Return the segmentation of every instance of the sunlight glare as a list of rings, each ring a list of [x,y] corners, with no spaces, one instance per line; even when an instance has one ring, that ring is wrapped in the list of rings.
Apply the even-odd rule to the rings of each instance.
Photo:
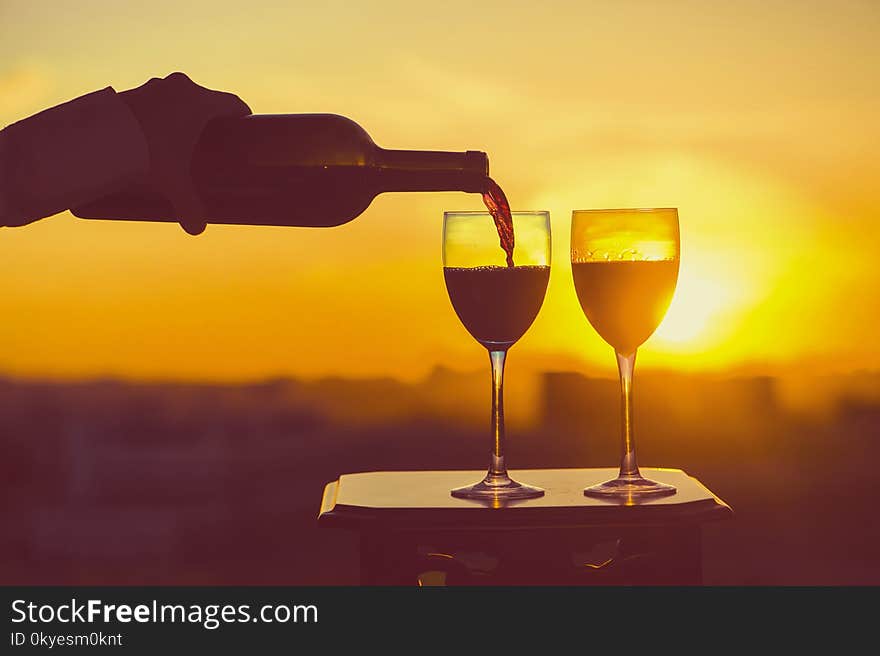
[[[659,346],[691,346],[708,341],[722,311],[731,308],[736,305],[733,293],[729,286],[719,279],[688,268],[683,262],[674,298],[665,317],[655,333],[655,344]]]

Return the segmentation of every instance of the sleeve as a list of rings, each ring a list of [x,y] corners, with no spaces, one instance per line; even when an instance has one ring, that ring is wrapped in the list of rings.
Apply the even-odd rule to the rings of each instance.
[[[8,198],[7,186],[6,181],[8,177],[6,173],[5,136],[5,132],[0,129],[0,227],[7,225],[7,221],[11,220],[12,210]]]
[[[149,168],[149,152],[146,140],[140,125],[128,106],[110,86],[49,109],[10,125],[0,132],[0,226],[20,226],[60,212],[109,192],[121,185],[143,179]]]

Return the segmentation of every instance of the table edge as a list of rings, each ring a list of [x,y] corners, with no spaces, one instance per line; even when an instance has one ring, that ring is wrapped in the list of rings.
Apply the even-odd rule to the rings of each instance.
[[[478,506],[464,506],[460,508],[439,510],[430,521],[425,521],[425,510],[416,508],[378,508],[337,504],[339,478],[325,485],[317,520],[320,527],[360,529],[367,523],[395,523],[394,529],[404,531],[420,531],[447,528],[466,530],[503,530],[539,528],[543,525],[556,528],[572,528],[597,526],[620,527],[679,524],[700,524],[730,518],[734,513],[731,507],[694,477],[678,469],[706,490],[711,498],[684,503],[674,507],[659,505],[627,506],[616,504],[589,507],[592,518],[560,521],[563,515],[568,514],[578,506],[565,506],[554,508],[510,507],[505,514],[493,514],[497,509]],[[539,512],[543,522],[523,521]],[[619,517],[623,508],[630,515],[625,518]],[[616,521],[609,521],[609,515],[618,514]],[[379,472],[355,472],[341,476],[363,473],[383,473]]]

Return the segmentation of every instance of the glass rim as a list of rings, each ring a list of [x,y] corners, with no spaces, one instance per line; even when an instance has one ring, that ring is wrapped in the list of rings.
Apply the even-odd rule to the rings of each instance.
[[[466,211],[444,211],[444,216],[452,215],[471,216],[493,216],[488,210],[481,211],[477,210],[468,210]],[[549,210],[511,210],[511,215],[531,215],[535,216],[542,215],[548,215],[550,214]]]
[[[678,211],[678,208],[674,207],[635,207],[631,208],[618,208],[596,209],[584,209],[572,210],[572,214],[581,213],[604,213],[627,212],[647,213],[658,212]]]

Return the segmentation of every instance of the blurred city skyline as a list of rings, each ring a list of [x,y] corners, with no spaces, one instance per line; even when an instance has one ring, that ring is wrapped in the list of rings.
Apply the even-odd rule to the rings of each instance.
[[[7,502],[1,515],[6,530],[0,536],[0,581],[6,584],[357,584],[358,578],[357,535],[319,528],[316,522],[323,486],[346,472],[484,468],[489,445],[486,376],[438,370],[421,383],[378,380],[275,381],[247,385],[0,381],[0,487]],[[646,374],[637,381],[636,419],[640,465],[681,468],[734,508],[733,519],[703,527],[704,581],[711,585],[876,585],[880,580],[880,524],[875,521],[879,490],[864,464],[879,454],[880,403],[842,390],[860,375],[840,376],[838,401],[821,416],[791,410],[777,380],[767,377],[712,378],[702,373]],[[618,456],[617,381],[550,371],[525,390],[521,377],[511,377],[507,418],[509,463],[512,469],[613,466]],[[880,373],[859,382],[880,390]]]

